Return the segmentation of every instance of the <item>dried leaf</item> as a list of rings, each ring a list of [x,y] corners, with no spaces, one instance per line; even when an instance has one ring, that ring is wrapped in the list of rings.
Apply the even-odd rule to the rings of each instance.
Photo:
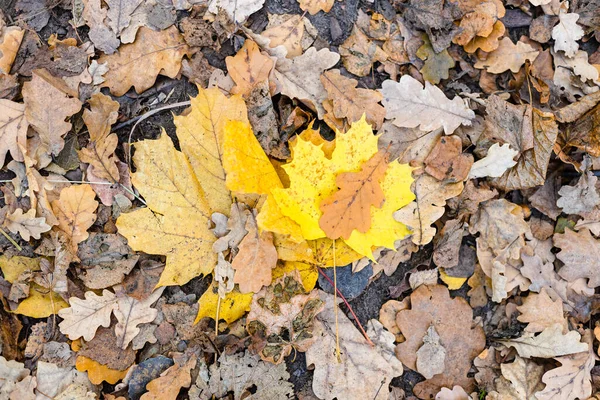
[[[385,114],[385,109],[378,103],[384,98],[379,92],[372,90],[360,88],[356,88],[358,81],[345,77],[340,74],[339,70],[331,70],[323,73],[320,78],[329,98],[333,104],[333,113],[336,118],[341,119],[346,118],[348,123],[353,123],[360,120],[365,113],[367,122],[372,125],[375,130],[379,130],[383,122]]]
[[[101,297],[90,291],[85,293],[85,300],[74,297],[69,298],[70,307],[59,311],[59,315],[63,320],[59,325],[60,331],[72,340],[82,337],[87,341],[92,340],[100,326],[107,327],[110,325],[110,317],[113,311],[118,307],[115,295],[108,290],[104,289]]]
[[[315,365],[312,389],[319,398],[332,399],[336,397],[350,400],[367,399],[388,399],[388,392],[387,388],[392,378],[401,375],[403,371],[402,365],[393,354],[393,347],[394,335],[384,330],[383,326],[376,320],[369,320],[367,334],[375,344],[374,348],[370,345],[347,317],[342,313],[338,312],[338,321],[339,343],[341,354],[341,363],[336,357],[336,335],[333,296],[320,291],[320,296],[326,305],[324,310],[317,316],[313,333],[317,340],[306,352],[306,366]]]
[[[302,54],[303,50],[301,41],[303,36],[305,27],[303,17],[299,15],[294,15],[283,23],[264,30],[261,34],[264,38],[270,39],[269,47],[274,48],[278,46],[283,46],[287,51],[286,58],[293,58]]]
[[[103,55],[98,59],[98,63],[107,63],[108,71],[105,75],[106,80],[101,87],[108,87],[113,95],[122,96],[133,86],[138,94],[153,86],[159,74],[173,78],[177,76],[181,67],[181,60],[184,55],[189,54],[189,49],[176,27],[173,26],[165,30],[157,32],[147,27],[140,27],[135,42],[121,46],[118,53],[111,55]],[[145,73],[139,73],[140,68],[144,69]]]
[[[273,233],[264,231],[259,233],[255,216],[253,215],[247,219],[245,228],[248,233],[246,235],[239,245],[239,251],[233,260],[231,265],[236,272],[234,276],[234,283],[239,284],[241,293],[258,292],[263,286],[267,286],[271,283],[272,275],[272,269],[276,266],[277,260],[277,253],[273,241]]]
[[[5,99],[0,99],[0,165],[4,165],[5,158],[9,151],[14,161],[23,162],[23,156],[19,148],[18,143],[25,147],[28,124],[25,115],[25,106]]]
[[[474,387],[474,380],[467,376],[473,360],[485,347],[485,334],[480,326],[473,323],[472,309],[462,297],[451,298],[448,290],[445,286],[437,285],[432,286],[422,285],[411,294],[411,309],[400,311],[396,317],[396,322],[407,341],[396,346],[396,354],[403,364],[414,371],[417,367],[417,351],[423,343],[423,338],[426,334],[430,326],[434,327],[440,337],[440,341],[446,351],[444,372],[414,386],[414,392],[418,397],[424,399],[433,397],[443,387],[451,387],[458,384],[470,393]]]
[[[561,325],[564,333],[568,332],[567,320],[563,317],[563,301],[559,298],[554,301],[549,297],[544,288],[541,289],[540,294],[532,293],[526,297],[522,306],[518,306],[517,310],[522,314],[516,318],[521,322],[528,323],[525,331],[534,333],[541,332],[545,329],[557,324]]]
[[[600,196],[596,190],[596,186],[598,179],[591,171],[585,171],[574,186],[565,185],[561,187],[558,193],[560,197],[555,204],[564,212],[568,214],[573,214],[584,215],[594,210],[600,203]]]
[[[336,178],[336,184],[341,190],[322,200],[319,207],[323,214],[319,220],[319,225],[330,239],[335,239],[342,237],[347,240],[355,229],[364,234],[371,228],[371,207],[380,208],[385,200],[384,194],[379,182],[383,176],[388,165],[386,153],[380,151],[364,163],[360,172],[347,172],[338,174]]]
[[[446,351],[440,343],[440,338],[433,325],[428,328],[426,335],[423,338],[423,345],[416,351],[416,370],[427,379],[431,379],[433,376],[444,372],[445,366]]]
[[[430,153],[443,135],[443,129],[439,128],[428,133],[423,132],[417,128],[404,128],[395,126],[391,121],[387,121],[382,125],[381,135],[379,135],[379,149],[390,152],[390,160],[398,159],[398,162],[414,165],[418,165],[423,163],[425,159]]]
[[[265,0],[210,0],[208,3],[208,11],[215,15],[219,14],[219,10],[223,10],[231,21],[237,24],[241,24],[252,14],[260,10],[263,6]]]
[[[442,79],[448,79],[449,75],[449,70],[454,67],[455,62],[446,49],[438,53],[433,49],[430,42],[427,39],[424,44],[417,50],[416,55],[419,58],[424,61],[423,67],[419,70],[423,76],[423,79],[435,85],[440,83]]]
[[[104,382],[111,384],[115,384],[126,376],[127,370],[120,371],[112,369],[96,361],[84,356],[78,356],[76,362],[76,370],[83,372],[87,372],[87,376],[92,384],[100,385]]]
[[[475,116],[473,111],[466,107],[462,99],[457,97],[450,101],[441,90],[427,82],[424,87],[415,79],[408,75],[403,75],[398,83],[388,79],[383,82],[381,92],[384,97],[382,103],[386,109],[386,119],[393,119],[393,124],[400,127],[414,128],[420,126],[421,131],[431,131],[443,127],[446,134],[450,134],[461,125],[471,125],[471,121]]]
[[[543,387],[541,380],[544,368],[532,361],[516,356],[514,362],[501,364],[502,377],[496,379],[495,388],[497,391],[490,392],[490,399],[496,399],[512,398],[517,399],[537,399],[534,393]]]
[[[52,202],[52,209],[58,220],[58,228],[64,232],[70,242],[73,255],[77,252],[77,245],[89,237],[87,230],[93,225],[96,218],[95,212],[99,204],[95,200],[95,193],[90,185],[84,184],[82,185],[74,185],[63,189],[60,193],[60,198]]]
[[[466,179],[473,163],[473,156],[469,154],[462,154],[462,140],[455,134],[450,136],[441,136],[433,149],[424,161],[425,167],[425,172],[439,180],[454,182],[462,181]]]
[[[564,335],[562,324],[556,324],[543,330],[539,335],[535,336],[531,333],[526,333],[518,338],[498,341],[507,347],[514,347],[517,352],[521,357],[528,358],[533,357],[546,358],[550,358],[583,352],[587,352],[589,347],[587,343],[580,342],[581,336],[575,331],[571,331]]]
[[[501,145],[498,143],[494,143],[488,150],[487,156],[475,162],[472,166],[469,173],[469,178],[498,177],[502,176],[506,171],[516,165],[518,163],[513,159],[519,152],[511,148],[509,143],[505,143]]]
[[[479,60],[474,64],[474,68],[485,69],[490,73],[497,74],[510,70],[516,74],[527,60],[533,61],[537,56],[540,53],[530,45],[520,41],[515,45],[509,37],[505,37],[499,41],[499,47],[495,50],[488,54],[486,60]]]
[[[22,209],[17,209],[12,213],[5,216],[4,224],[12,233],[19,234],[24,240],[29,241],[32,236],[35,239],[40,239],[42,233],[49,231],[51,228],[46,222],[45,217],[35,217],[36,213],[36,209],[31,209],[24,213]]]
[[[256,86],[267,79],[274,64],[273,60],[268,56],[261,53],[257,44],[251,40],[246,40],[243,46],[235,56],[226,57],[227,70],[236,85],[232,90],[232,93],[244,96],[248,96]]]
[[[155,400],[175,398],[177,397],[181,388],[186,388],[190,386],[192,381],[191,375],[191,370],[195,368],[197,360],[195,356],[191,356],[184,365],[176,363],[163,372],[160,377],[152,380],[146,386],[148,392],[143,394],[140,399],[143,400]]]
[[[339,46],[339,52],[342,57],[344,67],[351,73],[360,77],[365,76],[369,74],[375,62],[383,62],[387,60],[388,55],[358,27],[354,26],[351,35]]]
[[[336,0],[298,0],[300,8],[304,11],[308,11],[311,15],[315,15],[320,11],[327,13],[330,11],[334,4]]]
[[[0,74],[9,74],[13,63],[16,57],[25,33],[25,30],[17,26],[6,27],[0,26]]]
[[[117,337],[119,347],[124,350],[129,344],[140,332],[138,325],[151,322],[155,319],[158,314],[158,310],[151,308],[151,305],[156,302],[165,288],[160,288],[141,301],[135,298],[124,295],[122,292],[117,292],[117,296],[116,300],[118,305],[113,311],[118,322],[115,326],[115,333]]]
[[[554,48],[555,52],[564,51],[567,57],[574,57],[579,47],[577,40],[581,39],[584,34],[584,30],[576,23],[579,18],[578,13],[559,13],[559,21],[552,31],[552,37],[555,41]]]
[[[584,228],[577,233],[567,228],[563,234],[558,233],[554,235],[554,245],[562,250],[557,254],[557,258],[565,264],[558,272],[561,277],[570,282],[580,278],[584,278],[588,279],[588,287],[593,288],[600,286],[600,274],[598,270],[600,266],[600,240],[596,239],[591,235],[589,230]]]

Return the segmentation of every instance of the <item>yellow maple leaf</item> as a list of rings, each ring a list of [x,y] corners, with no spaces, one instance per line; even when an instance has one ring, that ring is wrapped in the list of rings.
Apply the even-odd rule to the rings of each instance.
[[[170,138],[164,132],[158,140],[145,140],[135,145],[136,150],[134,161],[138,171],[132,175],[132,181],[147,202],[147,207],[120,216],[117,221],[119,232],[128,239],[128,243],[134,250],[154,254],[167,255],[166,265],[157,286],[182,285],[198,275],[211,273],[216,263],[216,254],[212,250],[212,245],[216,239],[209,229],[211,211],[205,194],[199,182],[208,174],[197,176],[194,169],[186,156],[175,149]]]
[[[219,88],[205,89],[198,87],[199,92],[197,96],[190,99],[191,103],[190,111],[187,115],[175,116],[174,121],[182,151],[187,157],[194,171],[203,178],[198,181],[207,196],[208,203],[212,212],[218,212],[228,215],[232,201],[230,192],[225,185],[227,177],[223,164],[225,126],[226,122],[233,120],[248,123],[246,106],[241,96],[237,95],[228,98],[220,92]]]
[[[361,120],[354,123],[345,135],[338,132],[334,148],[329,159],[321,148],[326,144],[315,139],[314,135],[307,135],[306,139],[301,136],[292,144],[293,160],[283,167],[290,179],[290,188],[275,188],[271,191],[282,214],[288,217],[299,225],[304,239],[313,240],[327,237],[319,225],[322,213],[319,207],[322,201],[337,191],[336,177],[341,173],[360,171],[363,164],[378,152],[377,139],[364,116]],[[410,191],[411,177],[411,168],[394,161],[389,166],[381,182],[382,189],[385,197],[385,204],[380,208],[371,208],[372,227],[365,233],[354,231],[345,243],[358,253],[372,258],[372,248],[381,246],[393,248],[393,242],[407,235],[409,231],[404,225],[393,220],[392,213],[410,202],[414,199],[414,194]],[[270,229],[270,225],[262,223],[261,228]]]
[[[315,266],[303,262],[291,261],[286,261],[279,264],[272,272],[272,277],[273,281],[275,281],[286,274],[290,273],[296,270],[299,272],[304,288],[307,293],[313,290],[316,284],[318,277],[318,272]]]

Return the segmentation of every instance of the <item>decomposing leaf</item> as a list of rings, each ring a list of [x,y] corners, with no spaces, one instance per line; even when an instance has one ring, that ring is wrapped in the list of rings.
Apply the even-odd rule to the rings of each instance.
[[[386,331],[377,320],[369,320],[367,334],[375,344],[373,348],[343,313],[338,313],[338,321],[339,343],[341,355],[341,363],[336,357],[336,320],[334,310],[333,296],[319,291],[321,299],[326,303],[325,308],[316,318],[313,334],[316,338],[315,343],[306,351],[306,360],[307,366],[314,365],[313,390],[319,398],[332,399],[336,397],[350,400],[367,399],[388,399],[388,390],[384,390],[393,377],[402,375],[403,370],[402,365],[393,353],[393,347],[394,335]]]
[[[416,365],[416,370],[427,379],[431,379],[433,376],[444,372],[445,366],[446,351],[440,343],[440,338],[433,325],[428,328],[426,335],[423,338],[423,345],[417,350]]]
[[[413,185],[413,189],[416,199],[411,203],[394,213],[394,218],[399,221],[407,225],[412,231],[412,242],[418,245],[423,245],[429,243],[434,237],[436,229],[430,226],[443,215],[445,205],[447,200],[460,194],[463,189],[463,182],[451,183],[441,182],[430,176],[423,174],[414,181]]]
[[[390,152],[390,160],[398,159],[399,162],[414,165],[422,164],[444,133],[442,127],[425,134],[418,128],[409,128],[397,127],[391,121],[387,121],[383,124],[379,138],[379,149]]]
[[[485,347],[485,335],[481,327],[473,323],[473,317],[471,308],[465,300],[459,297],[452,299],[446,286],[436,285],[432,286],[422,285],[411,294],[411,309],[398,312],[396,322],[407,341],[396,346],[396,354],[403,364],[416,371],[417,365],[417,351],[423,344],[423,338],[427,333],[430,326],[434,327],[446,352],[444,372],[414,386],[414,393],[420,398],[429,398],[437,394],[442,387],[451,387],[458,384],[470,393],[474,387],[474,380],[467,376],[473,360]]]
[[[416,53],[417,57],[424,61],[423,67],[420,70],[424,80],[433,84],[438,84],[443,79],[448,79],[449,75],[449,70],[454,67],[455,62],[446,49],[438,53],[434,50],[427,39],[424,44],[420,47]]]
[[[600,196],[597,191],[596,186],[598,179],[591,171],[585,171],[574,186],[566,185],[562,186],[558,192],[560,198],[556,201],[556,205],[564,212],[568,214],[574,214],[583,215],[586,213],[592,212],[600,203]]]
[[[140,27],[135,42],[121,46],[118,53],[110,55],[104,55],[99,58],[97,63],[107,63],[108,71],[105,75],[105,81],[101,86],[108,87],[114,96],[122,96],[133,86],[138,94],[153,86],[158,74],[174,78],[178,75],[181,65],[181,60],[183,56],[189,53],[189,49],[176,27],[173,26],[163,31],[155,31],[146,27]],[[139,73],[140,68],[144,69],[145,73]]]
[[[298,271],[282,276],[270,286],[255,294],[247,320],[246,328],[252,337],[254,349],[259,352],[262,359],[277,364],[283,362],[285,357],[291,353],[292,349],[304,352],[312,345],[315,339],[313,335],[314,317],[323,309],[323,302],[316,291],[306,294]]]
[[[495,399],[511,398],[518,399],[537,399],[535,393],[544,386],[541,381],[544,370],[543,366],[539,365],[532,361],[522,358],[517,355],[513,363],[504,363],[500,365],[502,376],[496,379],[495,384],[495,390],[490,393],[490,398]]]
[[[252,14],[260,10],[263,6],[264,0],[210,0],[208,3],[208,11],[213,14],[217,15],[221,9],[235,24],[241,24]]]
[[[474,64],[474,68],[485,69],[490,73],[497,74],[510,70],[516,74],[527,60],[533,61],[537,56],[540,53],[530,45],[520,41],[515,45],[509,37],[505,37],[499,41],[499,47],[495,50],[488,54],[486,60],[479,60]]]
[[[266,29],[260,35],[270,40],[269,45],[272,48],[282,45],[287,51],[286,57],[291,58],[301,55],[303,50],[301,41],[303,36],[305,27],[303,17],[299,15],[294,15],[282,24]]]
[[[494,143],[488,150],[487,155],[483,158],[475,162],[472,166],[469,173],[469,178],[495,177],[499,177],[503,175],[507,169],[511,168],[518,163],[513,159],[519,152],[511,148],[509,143],[505,143],[501,145],[498,143]]]
[[[556,324],[545,329],[535,337],[533,333],[524,333],[521,337],[507,340],[502,340],[499,342],[508,347],[514,347],[517,352],[521,357],[528,358],[533,357],[546,358],[550,358],[578,353],[587,352],[589,347],[587,343],[580,342],[581,336],[575,331],[570,331],[566,334],[563,334],[563,328],[562,324]]]
[[[559,21],[552,31],[552,37],[555,41],[554,48],[555,51],[564,51],[567,57],[573,57],[576,53],[579,47],[577,41],[583,37],[585,31],[576,23],[580,16],[576,13],[559,13]]]
[[[403,75],[398,83],[389,79],[383,82],[381,92],[384,97],[382,103],[386,109],[386,119],[393,119],[393,124],[399,127],[415,128],[419,126],[422,131],[431,131],[443,127],[446,134],[450,134],[461,125],[470,125],[472,120],[475,116],[474,112],[467,107],[461,98],[457,96],[453,100],[449,100],[441,90],[427,82],[424,87],[415,79],[408,75]]]
[[[267,79],[274,64],[273,60],[268,56],[261,53],[257,44],[251,40],[246,40],[243,46],[235,56],[226,57],[227,70],[236,85],[232,90],[232,93],[244,96],[248,96],[256,86]]]
[[[29,124],[33,127],[39,136],[40,142],[40,151],[44,153],[49,153],[57,156],[64,146],[63,136],[71,129],[71,123],[65,121],[65,119],[79,111],[82,105],[79,99],[69,97],[66,92],[54,86],[52,81],[48,80],[48,73],[44,70],[35,70],[31,81],[24,84],[22,89],[25,107],[25,115]]]
[[[600,265],[600,240],[596,239],[591,235],[589,230],[584,228],[577,233],[567,228],[563,234],[558,233],[554,235],[554,245],[562,250],[557,254],[557,258],[565,264],[558,272],[560,276],[568,281],[573,281],[580,278],[584,278],[589,279],[587,283],[590,288],[594,288],[600,285],[600,275],[597,270]]]
[[[70,242],[73,253],[77,253],[77,245],[90,236],[87,231],[92,225],[96,219],[95,212],[99,204],[95,200],[95,193],[90,185],[84,184],[82,185],[74,185],[64,189],[60,193],[60,198],[52,202],[52,208],[58,220],[58,228],[65,233]]]
[[[320,79],[333,104],[333,113],[335,117],[341,119],[345,117],[350,124],[359,120],[365,113],[367,122],[372,125],[375,130],[379,130],[383,122],[385,114],[385,109],[378,103],[384,98],[379,92],[372,90],[360,88],[356,88],[358,81],[345,77],[340,74],[339,70],[331,70],[323,73]]]
[[[312,46],[303,54],[293,59],[278,59],[275,69],[274,75],[280,86],[280,92],[291,98],[296,98],[304,103],[309,107],[317,112],[320,119],[325,113],[322,103],[328,96],[320,80],[321,73],[326,70],[334,66],[339,60],[339,54],[330,51],[326,49],[322,49],[318,51]]]
[[[379,46],[376,42],[373,41],[359,28],[355,25],[351,34],[339,47],[339,52],[342,57],[343,64],[350,73],[361,77],[369,74],[375,62],[383,62],[387,60],[388,56]]]
[[[386,152],[380,151],[364,163],[360,172],[346,172],[338,174],[336,178],[336,185],[341,189],[323,200],[319,207],[323,214],[319,220],[319,225],[330,239],[335,239],[342,237],[347,240],[355,229],[362,233],[366,233],[371,228],[371,207],[380,208],[385,198],[379,182],[383,176],[388,165]]]
[[[271,283],[272,275],[272,270],[275,266],[277,262],[277,253],[273,241],[273,233],[269,232],[259,232],[258,229],[255,216],[251,215],[246,222],[245,228],[248,233],[246,235],[239,245],[239,251],[233,260],[231,266],[235,270],[234,283],[239,284],[241,293],[258,292],[263,286],[267,286]]]
[[[462,141],[457,135],[442,136],[438,141],[427,157],[424,161],[425,167],[425,172],[439,180],[446,180],[452,182],[462,181],[466,179],[473,163],[473,158],[471,154],[462,154]]]

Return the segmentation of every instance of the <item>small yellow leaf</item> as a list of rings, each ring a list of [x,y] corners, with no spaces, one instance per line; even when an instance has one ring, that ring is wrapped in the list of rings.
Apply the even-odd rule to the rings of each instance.
[[[18,256],[9,257],[5,255],[0,255],[0,269],[3,271],[4,279],[10,283],[14,283],[23,272],[32,271],[36,271],[40,270],[39,263],[39,258],[30,258],[26,257]]]
[[[333,267],[335,261],[335,266],[345,266],[363,257],[363,256],[352,249],[340,239],[335,241],[335,258],[333,253],[334,241],[328,238],[324,238],[298,243],[294,242],[288,237],[279,235],[275,235],[274,243],[280,260],[301,262],[322,268]]]
[[[443,268],[439,269],[440,274],[440,278],[447,286],[449,290],[456,290],[460,289],[467,280],[469,278],[456,277],[452,277],[448,275],[445,272]]]
[[[266,155],[252,131],[252,127],[248,122],[238,121],[228,121],[224,126],[223,157],[223,166],[226,173],[226,186],[231,191],[243,193],[269,194],[271,189],[283,187],[275,169]]]
[[[88,377],[91,383],[95,385],[100,385],[104,381],[110,384],[115,384],[126,376],[128,370],[118,371],[101,364],[94,360],[84,356],[78,356],[76,360],[76,370],[83,372],[87,371]]]
[[[224,320],[229,324],[241,318],[246,312],[250,310],[250,306],[252,301],[253,293],[241,294],[237,288],[231,292],[227,293],[225,298],[220,300],[219,318]],[[219,300],[218,290],[216,284],[207,289],[199,299],[199,308],[195,323],[199,322],[202,318],[207,317],[214,319],[216,318],[217,307]]]
[[[286,274],[294,271],[295,269],[299,272],[304,288],[306,292],[310,292],[315,287],[318,277],[318,272],[315,266],[306,263],[293,261],[286,261],[277,266],[272,272],[272,277],[273,281],[274,281]]]
[[[56,313],[60,310],[70,306],[58,294],[36,284],[32,284],[29,294],[29,297],[20,302],[17,308],[14,312],[34,318],[45,318]]]
[[[226,173],[223,166],[224,140],[224,129],[226,122],[232,120],[248,122],[246,106],[241,96],[237,95],[228,98],[217,88],[205,89],[198,87],[199,92],[197,96],[190,99],[191,103],[190,111],[187,115],[175,116],[174,120],[182,151],[187,157],[198,177],[203,177],[198,181],[206,194],[209,205],[212,212],[219,212],[228,215],[232,201],[230,193],[226,186]]]
[[[268,195],[266,200],[257,217],[258,226],[261,230],[265,230],[282,235],[288,235],[291,240],[297,243],[304,241],[304,240],[300,226],[290,218],[282,214],[280,208],[275,199],[272,195]]]

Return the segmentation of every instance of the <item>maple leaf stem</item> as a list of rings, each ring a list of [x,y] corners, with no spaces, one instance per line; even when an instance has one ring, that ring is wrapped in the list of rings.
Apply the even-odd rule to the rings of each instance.
[[[22,247],[13,239],[1,228],[0,229],[0,233],[12,244],[13,244],[18,251],[22,251]]]
[[[335,316],[336,338],[336,354],[338,363],[341,363],[341,358],[339,342],[339,332],[338,317],[337,294],[337,289],[336,256],[336,251],[335,246],[336,242],[334,237],[333,244],[333,261],[334,283],[334,312]]]
[[[375,346],[367,334],[355,313],[350,305],[346,299],[340,291],[335,287],[337,293],[343,301],[348,308],[363,335],[367,341],[371,346]],[[317,267],[318,272],[332,285],[335,286],[333,281],[324,273],[320,267]]]

